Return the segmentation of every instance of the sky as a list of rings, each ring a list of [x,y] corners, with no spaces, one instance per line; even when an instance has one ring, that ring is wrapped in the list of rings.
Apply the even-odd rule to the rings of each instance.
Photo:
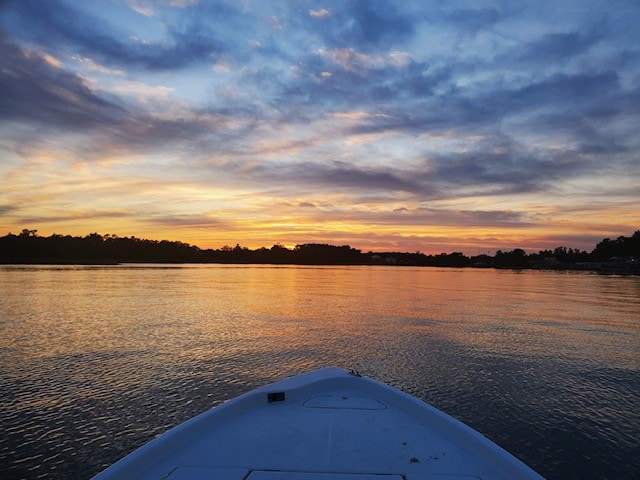
[[[36,228],[39,235],[96,233],[183,241],[206,249],[238,244],[252,248],[311,243],[347,244],[365,251],[400,251],[485,253],[521,247],[530,253],[561,245],[590,251],[604,237],[630,236],[640,225],[640,2],[630,1],[373,1],[37,0],[0,0],[0,235]]]

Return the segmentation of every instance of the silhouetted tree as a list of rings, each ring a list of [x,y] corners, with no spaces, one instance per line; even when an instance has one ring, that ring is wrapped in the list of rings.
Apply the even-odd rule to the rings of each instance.
[[[460,252],[455,252],[448,254],[443,253],[435,256],[432,263],[435,266],[458,267],[464,267],[470,265],[470,259]]]
[[[347,245],[341,246],[334,246],[326,244],[304,244],[295,246],[294,251],[296,263],[307,264],[362,264],[365,259],[360,250],[354,249]]]
[[[512,268],[522,268],[528,265],[528,262],[526,254],[524,250],[517,248],[510,252],[503,252],[500,250],[497,251],[494,259],[494,263],[495,267]]]
[[[631,257],[640,258],[640,230],[638,230],[630,237],[621,236],[614,240],[607,238],[598,243],[592,253],[592,256],[598,261],[606,261],[613,257]]]
[[[253,263],[346,265],[378,264],[464,267],[469,266],[493,266],[503,268],[545,267],[545,259],[552,258],[557,260],[552,268],[563,268],[574,263],[595,261],[604,262],[615,256],[626,260],[624,268],[632,268],[640,257],[640,229],[630,237],[621,236],[614,240],[607,238],[598,243],[592,253],[562,246],[549,250],[542,250],[535,254],[527,255],[525,251],[519,248],[506,252],[498,250],[494,257],[481,255],[469,258],[460,252],[426,255],[418,251],[414,253],[403,252],[369,253],[365,255],[359,250],[346,245],[340,246],[325,244],[301,244],[290,250],[279,244],[274,245],[269,249],[264,247],[254,250],[236,244],[234,248],[226,245],[217,250],[212,249],[202,250],[197,247],[179,241],[138,239],[134,236],[120,237],[116,235],[92,233],[84,237],[54,234],[48,237],[38,236],[37,230],[24,228],[19,235],[9,234],[0,238],[0,263],[39,263],[170,262]]]

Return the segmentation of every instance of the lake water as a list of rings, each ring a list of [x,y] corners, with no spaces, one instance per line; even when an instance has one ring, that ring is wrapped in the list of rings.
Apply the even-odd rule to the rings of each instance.
[[[413,394],[477,429],[549,479],[640,479],[640,278],[598,275],[593,273],[385,267],[329,267],[182,265],[124,265],[104,267],[0,266],[0,476],[4,478],[87,478],[171,427],[219,403],[268,382],[327,365],[351,368]]]

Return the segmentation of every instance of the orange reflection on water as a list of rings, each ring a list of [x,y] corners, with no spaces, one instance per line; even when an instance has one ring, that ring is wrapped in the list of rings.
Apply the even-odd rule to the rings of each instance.
[[[57,368],[87,384],[104,383],[97,391],[115,381],[119,385],[135,384],[151,371],[175,370],[176,375],[190,375],[179,367],[184,362],[231,364],[253,358],[255,374],[273,371],[269,357],[288,358],[292,370],[304,370],[343,358],[349,359],[423,348],[424,342],[438,338],[485,355],[509,356],[520,355],[583,358],[599,363],[638,368],[637,342],[640,280],[636,278],[608,277],[581,273],[382,267],[206,266],[137,266],[109,267],[5,267],[2,271],[2,299],[7,320],[2,325],[3,368],[8,375],[21,375],[19,369],[32,364],[56,374]]]

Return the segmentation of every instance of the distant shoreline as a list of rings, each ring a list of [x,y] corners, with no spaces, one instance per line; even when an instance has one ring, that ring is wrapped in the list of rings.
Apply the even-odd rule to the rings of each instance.
[[[483,254],[469,257],[461,252],[426,254],[419,252],[364,252],[348,245],[312,244],[296,245],[292,250],[276,243],[270,248],[264,247],[252,250],[237,243],[235,247],[225,246],[219,249],[204,249],[178,241],[140,239],[135,237],[123,237],[93,233],[83,237],[55,234],[48,237],[39,236],[36,230],[25,229],[18,235],[8,234],[0,238],[0,265],[85,265],[108,266],[126,263],[155,264],[313,265],[363,265],[513,269],[521,270],[590,271],[615,274],[640,274],[640,229],[630,237],[621,236],[616,239],[604,239],[590,252],[564,247],[530,253],[518,248],[511,251],[496,251],[495,255]]]

